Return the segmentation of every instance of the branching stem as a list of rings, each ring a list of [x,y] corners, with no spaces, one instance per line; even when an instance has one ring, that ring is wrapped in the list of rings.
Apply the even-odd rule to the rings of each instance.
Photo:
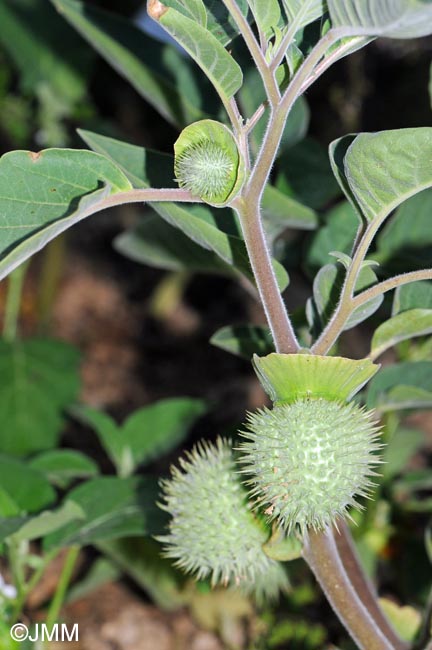
[[[423,270],[415,271],[395,276],[379,283],[360,293],[352,299],[354,309],[374,298],[398,287],[413,282],[425,280],[432,280],[432,269],[425,269]]]

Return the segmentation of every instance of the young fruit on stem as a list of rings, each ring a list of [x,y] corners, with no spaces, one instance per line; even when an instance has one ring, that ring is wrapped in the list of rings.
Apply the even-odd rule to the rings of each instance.
[[[229,129],[221,123],[211,120],[203,120],[190,125],[183,130],[174,145],[175,157],[174,167],[176,179],[180,187],[188,190],[203,201],[212,205],[219,206],[227,204],[240,190],[245,176],[244,165],[233,135]]]
[[[262,505],[270,519],[276,519],[288,532],[297,527],[304,533],[309,528],[321,530],[334,523],[338,517],[346,515],[349,507],[362,507],[355,501],[356,496],[368,496],[373,485],[370,479],[375,473],[372,468],[380,462],[375,453],[381,446],[377,441],[379,430],[371,418],[371,413],[353,403],[347,403],[319,398],[302,398],[288,404],[276,405],[272,410],[263,409],[249,415],[247,429],[242,435],[248,440],[241,444],[243,472],[250,475],[251,495],[258,504]]]
[[[262,547],[269,537],[269,531],[264,522],[256,519],[247,502],[247,495],[240,481],[234,457],[228,442],[218,439],[216,444],[200,443],[185,458],[180,460],[180,469],[173,468],[171,479],[162,481],[163,502],[160,506],[171,515],[168,534],[158,539],[164,544],[166,557],[176,560],[175,564],[187,572],[195,573],[198,579],[210,578],[212,584],[233,585],[255,595],[258,600],[276,596],[287,584],[287,578],[281,564],[266,555]]]

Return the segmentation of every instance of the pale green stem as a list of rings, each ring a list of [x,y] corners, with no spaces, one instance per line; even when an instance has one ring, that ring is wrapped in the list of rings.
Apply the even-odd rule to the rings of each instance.
[[[15,341],[17,337],[19,315],[21,304],[22,293],[25,276],[28,264],[24,263],[15,269],[9,276],[3,328],[3,337],[6,341],[11,342]]]
[[[250,25],[238,6],[235,0],[222,0],[224,4],[234,20],[247,46],[254,61],[255,65],[261,76],[266,92],[271,104],[276,105],[280,98],[280,94],[278,86],[274,76],[270,69],[263,53]]]
[[[40,566],[35,570],[27,584],[26,584],[18,595],[14,604],[14,608],[12,618],[12,623],[16,622],[20,616],[24,607],[27,598],[40,581],[48,565],[58,554],[60,550],[56,550],[52,551],[45,556]]]
[[[46,622],[48,630],[52,630],[53,626],[57,623],[73,573],[80,550],[80,546],[72,546],[68,551],[61,573],[58,584],[47,615]]]

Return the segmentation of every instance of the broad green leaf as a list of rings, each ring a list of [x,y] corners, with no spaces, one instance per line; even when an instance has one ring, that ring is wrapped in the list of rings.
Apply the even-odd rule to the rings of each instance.
[[[403,379],[402,379],[400,384],[389,390],[385,398],[379,406],[379,409],[383,412],[387,411],[413,409],[427,409],[432,408],[432,391],[419,387],[409,385],[405,385]]]
[[[292,198],[270,185],[268,185],[264,191],[262,202],[262,212],[266,234],[270,241],[274,240],[287,229],[314,230],[318,224],[318,218],[316,213],[311,209]]]
[[[432,155],[432,127],[422,127],[387,131],[375,133],[364,133],[357,136],[347,150],[344,159],[344,170],[347,184],[367,221],[377,220],[381,222],[394,209],[408,198],[432,186],[432,167],[429,163]]]
[[[321,268],[314,280],[313,287],[314,302],[321,321],[323,327],[331,317],[339,299],[345,274],[345,271],[341,265],[333,264],[328,264]],[[344,330],[351,329],[371,316],[379,308],[383,301],[383,296],[379,295],[353,311],[344,326]],[[377,282],[377,277],[373,270],[368,266],[361,268],[356,287],[356,294]]]
[[[414,429],[398,428],[393,435],[384,448],[383,453],[383,460],[382,473],[385,480],[387,481],[402,471],[406,466],[408,462],[412,457],[425,443],[425,436],[424,432]]]
[[[153,540],[146,538],[131,538],[127,539],[106,540],[98,542],[95,547],[108,557],[143,590],[150,595],[152,601],[164,610],[171,610],[176,609],[185,604],[185,597],[180,589],[183,576],[175,569],[170,561],[162,557],[160,545]]]
[[[30,541],[39,539],[73,522],[77,524],[80,520],[84,519],[84,513],[80,506],[70,500],[56,510],[43,512],[25,522],[14,534],[14,542]]]
[[[180,229],[191,239],[205,249],[213,251],[224,261],[242,273],[251,280],[253,279],[247,254],[244,243],[240,237],[237,224],[233,222],[230,211],[214,210],[202,205],[187,208],[171,203],[150,203],[149,205],[165,220],[171,225]],[[152,152],[140,147],[87,131],[79,131],[80,135],[92,149],[111,158],[124,172],[135,188],[144,188],[154,184],[155,177],[159,177],[159,183],[166,176],[173,178],[173,166],[172,157]],[[281,290],[288,285],[288,278],[286,272],[280,264],[274,261],[274,266]],[[228,230],[235,230],[236,236],[222,230],[223,220],[227,216]]]
[[[274,351],[274,346],[269,328],[249,325],[235,325],[233,326],[227,326],[220,329],[211,337],[210,343],[219,348],[240,357],[250,360],[254,354],[264,356]]]
[[[377,249],[373,255],[374,259],[385,266],[386,270],[397,273],[424,268],[432,266],[432,230],[431,225],[432,203],[432,189],[428,189],[410,198],[401,205],[380,232],[377,238]]]
[[[432,33],[432,5],[430,0],[385,0],[381,1],[373,0],[328,0],[328,6],[333,27],[338,28],[340,32],[347,36],[365,35],[384,36],[395,38],[414,38],[428,35]]]
[[[261,33],[265,35],[268,38],[272,37],[275,29],[279,25],[281,18],[281,11],[278,0],[267,0],[263,3],[262,0],[247,0],[250,7],[256,23]]]
[[[326,150],[317,142],[310,138],[306,138],[285,152],[279,160],[278,165],[276,185],[280,190],[289,193],[306,205],[314,209],[324,208],[340,195],[340,189],[333,175]]]
[[[384,351],[404,340],[420,336],[427,335],[432,333],[432,309],[412,309],[396,315],[379,326],[373,335],[371,347],[371,355],[374,359],[381,355]]]
[[[347,254],[351,253],[356,233],[358,229],[358,217],[349,202],[344,201],[327,212],[324,217],[325,221],[323,226],[314,234],[307,251],[306,258],[306,265],[308,270],[315,271],[329,262],[330,260],[329,254],[334,251],[339,251]]]
[[[424,361],[420,362],[407,362],[394,364],[390,366],[382,368],[378,374],[370,383],[367,393],[367,405],[369,408],[380,407],[388,401],[388,392],[401,385],[421,389],[425,391],[431,390],[432,382],[432,362]]]
[[[43,508],[52,504],[56,497],[55,492],[43,475],[36,470],[31,468],[25,463],[1,454],[0,459],[0,489],[9,494],[22,513],[31,513],[40,511]]]
[[[0,42],[9,54],[20,72],[20,84],[25,92],[39,92],[43,84],[48,84],[57,95],[67,103],[73,103],[80,99],[86,92],[86,78],[91,70],[91,63],[93,56],[91,49],[83,47],[81,40],[76,34],[56,13],[53,7],[45,0],[3,0],[0,4]]]
[[[25,516],[4,516],[1,507],[1,501],[0,504],[0,545],[9,537],[19,530],[30,518]]]
[[[390,600],[385,598],[380,598],[379,602],[386,616],[389,620],[399,637],[405,641],[410,642],[414,641],[416,635],[420,628],[422,619],[420,613],[411,606],[404,606],[402,607]]]
[[[76,349],[60,341],[29,339],[25,341],[11,344],[0,339],[0,451],[16,455],[25,455],[38,450],[48,449],[56,445],[63,421],[62,410],[76,398],[79,388],[79,380],[78,371],[79,355]]]
[[[91,459],[80,452],[74,450],[64,449],[57,449],[40,453],[29,461],[29,467],[36,469],[40,472],[54,485],[64,489],[68,487],[72,482],[78,479],[92,478],[99,473],[98,467]]]
[[[73,414],[80,420],[94,429],[117,470],[118,474],[124,477],[132,474],[140,464],[149,462],[169,452],[184,440],[191,426],[205,411],[205,405],[201,400],[186,398],[173,398],[162,400],[138,410],[128,417],[120,427],[107,415],[94,409],[86,407],[79,407],[72,410]]]
[[[290,23],[295,23],[297,30],[298,30],[314,21],[322,16],[326,9],[326,0],[282,0],[288,19]]]
[[[413,309],[421,308],[432,309],[432,281],[418,281],[398,287],[395,292],[393,301],[392,314],[394,316],[400,313]]]
[[[300,398],[315,397],[322,397],[329,400],[349,401],[375,374],[380,367],[367,359],[355,360],[339,357],[321,356],[306,354],[279,354],[273,353],[263,357],[254,356],[254,366],[261,383],[273,402],[277,404],[288,403]]]
[[[158,534],[163,526],[164,517],[161,511],[156,505],[158,490],[156,481],[152,479],[138,478],[123,479],[114,477],[99,477],[91,480],[72,490],[68,495],[66,501],[70,501],[80,506],[85,515],[84,519],[65,526],[45,538],[44,543],[45,550],[62,546],[90,544],[102,540],[130,536],[138,536]]]
[[[0,251],[0,279],[44,246],[52,239],[65,230],[98,209],[98,204],[105,196],[128,190],[132,187],[125,175],[109,160],[98,154],[88,151],[61,149],[48,149],[36,154],[28,151],[14,151],[6,154],[0,158],[0,228],[2,232]]]
[[[114,239],[114,246],[117,251],[131,260],[157,268],[174,271],[186,270],[195,272],[233,275],[232,267],[213,252],[205,249],[196,243],[181,231],[155,215],[149,215],[134,228],[123,232]]]
[[[175,126],[181,128],[190,122],[203,118],[202,99],[194,73],[188,60],[171,46],[160,42],[145,34],[131,22],[121,17],[102,10],[92,5],[74,0],[52,0],[58,10],[99,53],[164,117]]]
[[[242,72],[240,67],[216,37],[204,27],[176,9],[164,5],[158,0],[148,0],[148,11],[151,17],[157,21],[186,51],[202,69],[221,96],[228,100],[238,91],[242,84]]]
[[[238,27],[224,4],[221,0],[166,0],[165,6],[174,8],[185,16],[195,21],[210,32],[224,46],[228,45],[239,33]],[[247,0],[236,0],[236,4],[246,18],[248,14],[248,4]]]

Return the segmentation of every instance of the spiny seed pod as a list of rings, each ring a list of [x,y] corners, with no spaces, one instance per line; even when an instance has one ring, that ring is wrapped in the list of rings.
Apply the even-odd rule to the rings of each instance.
[[[234,138],[230,130],[221,123],[211,120],[203,120],[190,125],[183,130],[174,145],[175,157],[174,167],[176,179],[180,186],[188,190],[195,196],[212,205],[219,206],[225,204],[239,192],[244,178],[244,166]]]
[[[158,539],[165,545],[165,556],[175,560],[175,564],[187,572],[195,573],[198,579],[210,578],[213,586],[219,583],[237,586],[250,593],[254,593],[258,600],[276,596],[280,590],[287,586],[287,578],[282,566],[264,553],[262,546],[267,540],[269,532],[264,522],[257,519],[247,503],[247,494],[241,483],[233,454],[228,442],[218,439],[216,445],[204,443],[198,445],[180,461],[181,470],[173,467],[171,479],[161,482],[164,502],[160,506],[172,515],[169,527],[169,534]]]
[[[321,529],[334,522],[340,516],[345,516],[350,506],[360,508],[354,496],[368,496],[373,484],[369,477],[377,474],[371,469],[380,462],[375,453],[382,446],[377,441],[379,430],[371,419],[371,413],[353,403],[345,403],[323,399],[300,399],[290,404],[275,406],[272,410],[264,409],[248,415],[248,430],[241,434],[248,439],[241,446],[245,473],[250,474],[251,497],[265,508],[265,514],[279,521],[288,532],[297,527],[303,532],[309,527]]]

